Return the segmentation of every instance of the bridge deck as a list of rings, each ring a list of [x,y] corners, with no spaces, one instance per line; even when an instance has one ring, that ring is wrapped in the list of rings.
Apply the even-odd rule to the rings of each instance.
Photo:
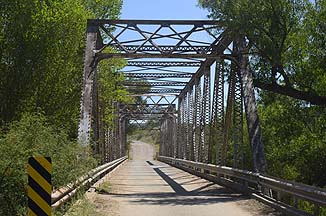
[[[98,210],[105,215],[117,215],[121,216],[154,215],[158,216],[162,215],[183,215],[187,216],[196,215],[233,215],[237,216],[258,215],[274,215],[273,210],[247,197],[183,171],[158,161],[153,160],[154,149],[151,145],[140,142],[134,142],[132,145],[132,160],[129,161],[105,179],[110,183],[111,187],[109,193],[103,194],[89,194]]]

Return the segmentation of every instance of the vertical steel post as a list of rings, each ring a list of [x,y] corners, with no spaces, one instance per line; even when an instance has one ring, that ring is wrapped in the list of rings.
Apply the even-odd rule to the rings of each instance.
[[[187,132],[188,138],[187,138],[189,149],[189,157],[186,159],[193,161],[194,161],[194,128],[195,123],[194,121],[195,111],[193,102],[194,102],[193,86],[192,86],[189,92],[188,107],[188,134]]]
[[[181,148],[183,147],[184,143],[184,141],[182,137],[183,127],[182,123],[183,119],[182,120],[183,106],[183,102],[182,98],[178,98],[178,103],[177,120],[177,125],[178,123],[177,130],[177,134],[176,151],[176,157],[178,158],[182,158],[182,152]]]
[[[107,132],[107,124],[104,119],[105,119],[105,101],[98,98],[99,102],[99,107],[98,111],[99,119],[99,128],[98,126],[99,133],[99,137],[98,141],[99,147],[99,155],[100,153],[102,163],[105,163],[106,161],[106,150],[107,138],[106,140]],[[99,85],[99,92],[103,92],[103,88],[102,90],[100,87]]]
[[[175,152],[176,148],[177,128],[177,119],[175,115],[173,114],[174,115],[170,116],[170,128],[169,126],[170,132],[171,142],[170,146],[171,144],[171,157],[176,157],[176,150]],[[183,154],[182,151],[181,154]]]
[[[160,142],[159,146],[160,144],[159,149],[159,155],[161,156],[165,156],[163,153],[163,147],[164,149],[163,144],[164,140],[163,139],[163,129],[162,120],[161,118],[160,125]]]
[[[262,142],[262,138],[257,106],[254,91],[253,78],[248,66],[248,46],[244,37],[241,37],[239,41],[239,48],[238,59],[240,66],[241,79],[243,84],[244,101],[247,123],[251,149],[253,158],[253,166],[255,172],[264,173],[266,169],[266,159],[265,155],[264,146]]]
[[[226,165],[227,159],[227,153],[229,142],[229,137],[232,125],[232,118],[234,106],[235,86],[235,71],[233,70],[230,71],[229,82],[228,93],[227,100],[227,104],[225,118],[225,122],[223,130],[223,136],[224,134],[223,141],[223,142],[221,150],[221,165]]]
[[[183,115],[183,134],[184,150],[184,154],[182,159],[187,159],[189,160],[190,149],[189,136],[189,100],[189,96],[190,96],[189,92],[187,92],[185,97],[184,100],[183,108],[184,106]]]
[[[97,48],[98,41],[100,37],[98,34],[98,26],[88,24],[87,27],[86,43],[85,56],[84,66],[83,73],[83,84],[81,104],[81,115],[79,124],[78,137],[79,144],[84,145],[89,144],[91,125],[92,101],[93,79],[96,69],[97,62],[96,62],[94,50]]]
[[[209,151],[209,135],[210,129],[209,127],[210,115],[210,68],[208,65],[207,67],[205,67],[204,77],[203,96],[203,101],[201,118],[201,162],[206,163],[210,162],[209,161],[209,155],[208,157]]]
[[[216,61],[215,74],[214,83],[213,100],[212,113],[211,122],[212,126],[211,127],[211,145],[210,152],[213,152],[213,146],[215,143],[215,149],[216,153],[215,158],[215,162],[217,165],[221,165],[222,157],[222,150],[224,135],[224,125],[225,127],[224,118],[224,62],[222,61]]]
[[[232,118],[233,124],[232,130],[233,138],[233,167],[242,169],[243,167],[243,95],[241,75],[240,72],[240,68],[233,62],[231,66],[231,70],[233,75],[234,81],[234,97],[233,116],[233,120]],[[233,43],[233,53],[238,55],[239,51],[239,43],[236,39]]]
[[[122,143],[122,156],[126,156],[127,150],[127,142],[126,127],[126,121],[125,117],[123,117],[122,122],[122,139],[121,137]]]
[[[184,96],[182,102],[183,100],[182,108],[183,106],[182,113],[182,134],[181,134],[183,142],[182,147],[183,145],[183,152],[182,159],[185,159],[189,153],[188,150],[189,152],[188,140],[187,142],[188,137],[187,135],[188,131],[187,126],[188,128],[188,123],[187,114],[189,110],[188,109],[188,94],[187,92]]]
[[[98,156],[100,156],[100,124],[99,101],[98,92],[99,94],[98,83],[98,75],[95,69],[94,73],[92,91],[92,120],[91,118],[92,124],[92,146],[94,153]]]
[[[114,149],[114,128],[110,127],[108,133],[109,131],[109,144],[108,155],[109,161],[113,161],[114,159],[114,153],[113,155]]]
[[[194,111],[194,128],[193,132],[194,152],[194,161],[199,162],[200,160],[200,151],[201,133],[200,129],[201,117],[202,98],[201,91],[201,82],[200,78],[197,78],[195,82],[195,92]]]

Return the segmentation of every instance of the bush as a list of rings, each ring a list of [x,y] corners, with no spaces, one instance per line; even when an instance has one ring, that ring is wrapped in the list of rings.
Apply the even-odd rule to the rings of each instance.
[[[48,156],[52,158],[53,169],[52,178],[52,183],[54,188],[62,186],[73,181],[78,177],[84,174],[96,165],[96,160],[89,156],[88,150],[84,147],[79,146],[76,141],[70,141],[67,134],[62,130],[54,128],[47,124],[45,117],[41,114],[25,114],[19,122],[15,122],[9,127],[9,131],[0,138],[0,215],[25,215],[27,204],[27,195],[26,191],[27,179],[27,166],[28,158],[32,156]]]

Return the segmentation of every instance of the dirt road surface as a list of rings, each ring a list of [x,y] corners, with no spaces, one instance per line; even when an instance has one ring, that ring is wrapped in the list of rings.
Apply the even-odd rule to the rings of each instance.
[[[131,146],[131,159],[111,174],[104,180],[109,182],[110,186],[109,192],[101,194],[93,192],[88,195],[98,210],[102,215],[119,216],[195,216],[208,216],[212,215],[217,216],[221,215],[226,216],[273,215],[278,215],[273,210],[247,197],[183,171],[152,159],[156,151],[152,145],[138,141],[134,141]]]

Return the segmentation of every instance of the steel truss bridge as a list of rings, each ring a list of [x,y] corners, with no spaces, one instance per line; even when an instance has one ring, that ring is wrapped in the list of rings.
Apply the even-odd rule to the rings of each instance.
[[[322,189],[265,176],[266,161],[253,84],[253,78],[248,66],[248,44],[244,35],[231,35],[228,31],[221,28],[218,21],[146,20],[88,20],[81,106],[81,116],[79,128],[79,142],[83,145],[92,143],[95,154],[99,155],[104,163],[119,159],[126,155],[126,122],[139,122],[154,119],[159,119],[161,138],[159,156],[160,160],[221,184],[234,188],[252,196],[288,214],[297,214],[308,215],[297,208],[297,199],[306,200],[314,205],[314,213],[318,216],[320,207],[326,205],[326,192]],[[97,97],[98,88],[97,67],[99,62],[113,58],[126,58],[127,64],[123,71],[126,78],[124,84],[132,97],[143,97],[141,101],[130,104],[123,104],[113,101],[112,105],[116,106],[114,125],[106,125],[103,120],[103,113],[98,113],[99,107],[105,105]],[[253,167],[251,172],[242,170],[244,165],[244,139],[249,139]],[[248,136],[244,136],[244,118],[248,129]],[[284,194],[292,199],[284,199]]]

